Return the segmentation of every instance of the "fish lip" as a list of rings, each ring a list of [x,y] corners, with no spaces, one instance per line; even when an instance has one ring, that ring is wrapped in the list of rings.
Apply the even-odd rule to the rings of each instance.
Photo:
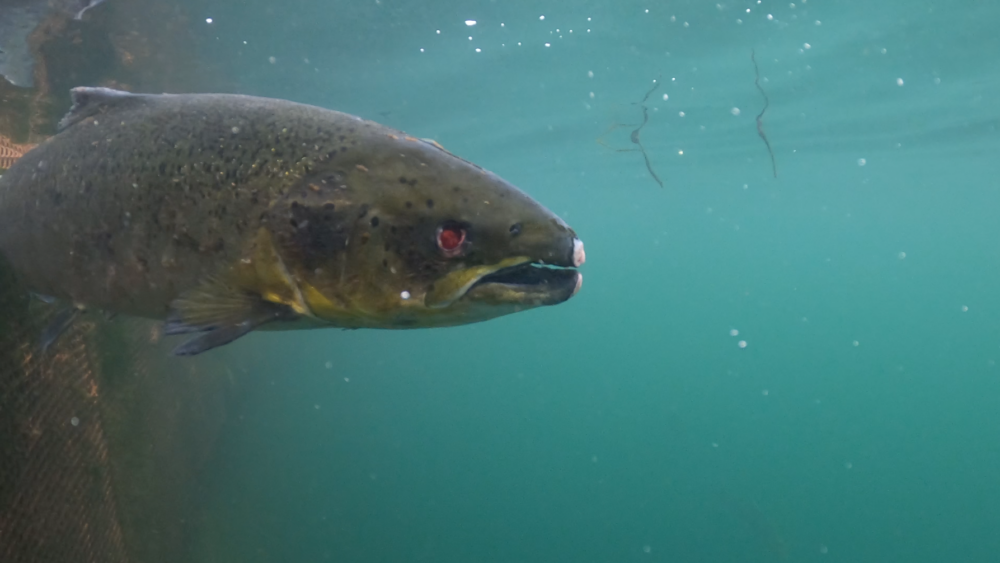
[[[556,304],[567,300],[579,291],[583,277],[576,268],[554,266],[538,261],[532,261],[510,266],[485,275],[470,286],[466,294],[473,293],[478,289],[497,288],[501,287],[522,296],[526,301],[541,302],[538,304]]]

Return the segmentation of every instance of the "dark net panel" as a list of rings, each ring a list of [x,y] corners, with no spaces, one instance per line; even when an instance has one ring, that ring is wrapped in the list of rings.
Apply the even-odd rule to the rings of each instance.
[[[200,515],[198,475],[211,455],[235,393],[233,374],[218,359],[171,359],[153,323],[130,319],[104,320],[100,315],[88,313],[43,354],[38,349],[38,336],[52,313],[49,306],[31,299],[16,284],[6,264],[0,263],[0,563],[98,563],[171,563],[191,561],[198,541]]]

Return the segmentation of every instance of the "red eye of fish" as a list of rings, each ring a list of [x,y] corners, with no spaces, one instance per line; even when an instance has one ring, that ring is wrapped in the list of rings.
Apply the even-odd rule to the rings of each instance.
[[[456,255],[461,246],[465,240],[466,236],[465,230],[458,227],[450,226],[449,227],[441,228],[438,233],[437,240],[438,245],[445,254],[451,256]]]

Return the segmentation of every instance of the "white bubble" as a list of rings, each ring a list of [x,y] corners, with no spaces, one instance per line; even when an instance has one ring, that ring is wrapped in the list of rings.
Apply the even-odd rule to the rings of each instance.
[[[898,255],[898,259],[900,259],[901,260],[906,258],[906,252],[899,252]]]
[[[669,95],[667,94],[663,94],[662,99],[665,101],[669,100]]]
[[[476,20],[465,20],[465,24],[468,26],[474,26],[477,24]]]
[[[588,71],[588,78],[593,78],[594,76],[594,75],[593,71]]]
[[[474,50],[478,53],[482,52],[481,51],[481,48],[477,48]]]
[[[72,426],[77,427],[75,426],[79,426],[80,422],[79,418],[74,416],[75,417],[72,417],[70,421]]]
[[[240,132],[240,128],[237,126],[235,126],[231,128],[231,132],[234,134],[238,134]]]
[[[544,14],[543,16],[542,14],[539,18],[540,20],[544,20],[545,18]],[[589,17],[588,20],[589,22]]]
[[[344,381],[346,382],[350,382],[350,381],[349,377],[344,377]]]
[[[718,443],[714,442],[712,442],[711,445],[713,448],[717,448],[719,447]]]
[[[828,554],[828,547],[825,545],[820,545],[819,550],[820,554]]]
[[[817,26],[821,26],[822,24],[823,23],[819,20],[817,20],[813,23]]]
[[[647,553],[651,553],[651,546],[649,545],[644,545],[643,548],[643,552],[649,554]]]
[[[767,17],[768,20],[773,20],[774,18],[772,14],[768,14]]]
[[[968,306],[964,306],[964,304],[961,308],[962,312],[968,312],[969,309]]]
[[[595,98],[595,93],[590,91],[589,96],[591,99]]]
[[[804,43],[803,46],[803,48],[807,50],[811,49],[811,44],[808,43]]]
[[[276,57],[272,56],[268,58],[269,63],[271,64],[275,64],[276,62]]]
[[[852,344],[854,347],[858,347],[859,346],[859,342],[858,340],[854,340],[853,339]]]
[[[441,31],[440,30],[436,30],[436,34],[441,34]]]
[[[730,111],[733,116],[739,116],[740,114],[741,113],[739,108],[735,107],[733,107]]]
[[[744,340],[740,340],[737,345],[738,345],[739,348],[744,349],[747,347],[747,342]]]
[[[210,18],[206,18],[206,20],[205,20],[207,24],[212,24],[213,22],[213,18],[209,17]]]
[[[897,78],[896,82],[898,86],[903,86],[904,84],[904,80],[901,78]]]
[[[685,115],[686,115],[684,111],[680,111],[678,115],[680,116],[678,117],[685,117]]]
[[[738,329],[731,329],[729,333],[731,337],[732,336],[738,336],[739,332]]]
[[[403,300],[407,300],[410,299],[411,295],[409,291],[402,291],[400,295],[400,296]]]
[[[544,46],[546,47],[550,47],[550,43],[545,43]]]
[[[333,365],[333,362],[331,361],[327,361],[324,365],[326,369],[332,369]]]
[[[852,462],[848,461],[849,462],[845,462],[844,467],[849,470],[853,468],[853,466]]]
[[[857,161],[857,165],[860,166],[865,166],[867,162],[865,158],[859,158]]]

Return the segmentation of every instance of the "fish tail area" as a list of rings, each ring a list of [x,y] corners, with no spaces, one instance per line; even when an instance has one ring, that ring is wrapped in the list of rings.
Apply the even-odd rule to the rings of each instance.
[[[75,305],[60,308],[47,326],[43,329],[40,341],[40,347],[43,352],[47,351],[51,346],[73,323],[79,316],[83,312],[83,308]]]

